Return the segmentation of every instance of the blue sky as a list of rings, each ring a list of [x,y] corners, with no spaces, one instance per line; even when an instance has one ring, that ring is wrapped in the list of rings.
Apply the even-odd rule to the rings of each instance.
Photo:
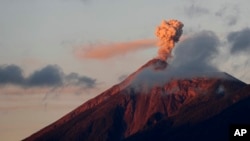
[[[236,1],[232,0],[212,0],[208,1],[202,0],[191,0],[181,1],[159,0],[155,1],[149,0],[128,0],[124,1],[110,0],[102,1],[96,0],[8,0],[0,0],[0,72],[8,72],[5,66],[14,65],[20,68],[25,81],[32,79],[37,80],[39,75],[45,75],[46,70],[55,72],[57,79],[54,84],[58,87],[71,83],[71,87],[65,88],[64,93],[71,94],[75,102],[71,108],[67,108],[59,115],[48,118],[47,122],[34,128],[27,125],[30,130],[26,133],[15,135],[16,139],[20,139],[32,133],[33,130],[37,130],[50,123],[71,110],[78,105],[113,85],[119,82],[119,77],[129,75],[143,64],[157,55],[157,47],[150,48],[116,56],[102,60],[86,58],[77,58],[74,52],[76,48],[82,48],[93,45],[127,42],[148,39],[156,39],[154,33],[156,26],[160,24],[163,19],[178,19],[184,23],[184,35],[189,38],[204,30],[213,32],[218,38],[219,42],[217,55],[211,59],[211,64],[217,67],[219,71],[225,71],[242,80],[247,83],[250,83],[250,75],[248,71],[250,68],[250,60],[248,56],[249,50],[249,42],[250,38],[248,29],[250,24],[249,15],[250,11],[248,7],[250,3],[248,0],[240,0]],[[39,81],[39,84],[46,84],[44,85],[35,87],[25,84],[25,90],[22,86],[16,86],[1,84],[2,91],[0,100],[10,104],[12,101],[8,102],[11,96],[18,96],[13,99],[18,101],[19,93],[24,94],[22,101],[14,106],[21,107],[25,103],[30,100],[26,94],[39,94],[33,97],[35,101],[40,102],[37,98],[43,97],[47,93],[59,93],[60,91],[53,91],[53,87],[47,88],[46,81]],[[8,109],[8,104],[1,104],[0,110],[3,117],[10,120],[0,122],[12,122],[16,120],[13,116],[18,117],[19,110],[16,114],[12,108]],[[38,104],[39,109],[44,106],[44,100]],[[33,111],[26,112],[27,118],[32,112]],[[45,116],[50,117],[49,113],[44,112]],[[8,129],[4,139],[9,139],[7,135]],[[242,42],[237,38],[242,36]],[[57,82],[64,83],[59,86]],[[83,101],[78,101],[80,96]],[[16,128],[11,126],[11,131]],[[92,87],[88,87],[91,81]],[[57,103],[60,103],[60,99],[57,99]],[[244,46],[239,43],[245,42]],[[84,84],[79,86],[80,81]],[[43,120],[37,119],[38,123]]]

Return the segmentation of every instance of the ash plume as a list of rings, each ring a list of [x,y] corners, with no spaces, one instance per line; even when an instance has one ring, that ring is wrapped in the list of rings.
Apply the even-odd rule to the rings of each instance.
[[[161,24],[161,25],[156,28],[155,34],[158,38],[158,47],[159,45],[158,55],[159,59],[164,60],[166,60],[170,55],[171,57],[171,52],[175,45],[175,43],[179,41],[180,36],[181,36],[183,31],[182,28],[184,25],[183,23],[177,20],[174,20],[172,19],[167,21],[163,20]]]
[[[110,44],[99,44],[90,46],[86,46],[79,48],[75,50],[75,54],[77,58],[82,58],[99,59],[99,60],[111,58],[115,56],[124,54],[138,50],[145,49],[153,47],[156,43],[157,42],[153,39],[145,39],[143,40],[138,40],[126,42],[121,42]]]

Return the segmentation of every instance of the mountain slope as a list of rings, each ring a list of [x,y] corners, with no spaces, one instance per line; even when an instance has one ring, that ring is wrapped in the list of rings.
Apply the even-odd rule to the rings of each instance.
[[[133,140],[139,138],[144,141],[148,135],[155,138],[154,133],[158,128],[163,129],[158,133],[162,133],[162,137],[166,136],[170,133],[163,134],[174,127],[180,127],[189,123],[197,124],[216,116],[245,97],[250,95],[246,92],[240,95],[236,93],[248,85],[225,73],[216,72],[205,74],[202,76],[189,78],[175,79],[170,80],[163,74],[167,73],[167,63],[158,59],[153,59],[143,66],[121,83],[112,87],[95,98],[90,100],[54,123],[48,126],[27,138],[24,140],[74,140],[97,141],[106,141]]]
[[[164,141],[166,140],[171,141],[191,140],[204,141],[214,141],[229,140],[229,131],[230,125],[237,124],[250,124],[250,88],[250,84],[242,89],[228,96],[220,97],[219,100],[209,101],[213,103],[209,103],[207,100],[196,99],[191,103],[195,103],[200,100],[196,106],[198,107],[194,109],[193,108],[194,105],[187,107],[183,108],[178,114],[173,117],[169,119],[165,119],[155,125],[155,126],[135,134],[125,139],[125,141],[139,141],[137,140],[146,141],[153,141],[151,140]],[[214,112],[214,109],[219,112]],[[182,106],[187,106],[186,104]]]

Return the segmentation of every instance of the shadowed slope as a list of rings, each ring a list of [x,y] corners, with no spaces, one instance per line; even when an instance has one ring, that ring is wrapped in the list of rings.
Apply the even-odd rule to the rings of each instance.
[[[225,96],[217,97],[219,100],[212,98],[212,95],[208,96],[204,96],[198,97],[194,99],[188,104],[183,105],[178,114],[168,119],[165,119],[158,123],[154,126],[146,129],[127,138],[125,141],[153,141],[151,140],[160,141],[178,141],[182,140],[205,141],[214,141],[229,140],[229,126],[233,124],[250,124],[250,88],[250,84],[240,90],[233,93]]]

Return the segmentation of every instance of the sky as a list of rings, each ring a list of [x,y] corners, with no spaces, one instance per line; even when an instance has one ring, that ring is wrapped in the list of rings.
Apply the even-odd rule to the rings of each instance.
[[[205,68],[209,70],[226,72],[246,83],[250,84],[250,55],[250,21],[247,15],[250,13],[248,0],[212,0],[208,1],[202,0],[171,1],[167,0],[129,0],[125,1],[111,0],[102,1],[98,0],[11,0],[0,0],[0,108],[0,140],[20,140],[51,123],[91,98],[99,94],[113,85],[118,83],[149,60],[157,56],[155,30],[162,20],[177,19],[184,24],[182,38],[173,51],[173,63],[176,67],[181,66],[187,69],[198,69]]]

